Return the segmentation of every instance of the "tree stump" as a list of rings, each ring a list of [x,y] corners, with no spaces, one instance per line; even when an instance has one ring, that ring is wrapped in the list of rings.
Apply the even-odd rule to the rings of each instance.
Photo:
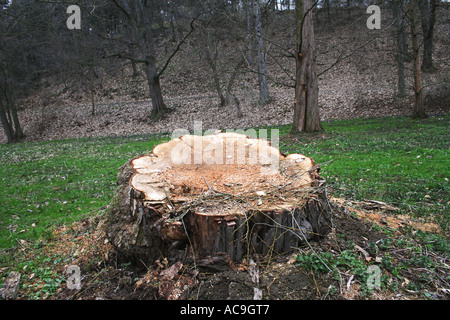
[[[226,253],[232,261],[237,262],[250,255],[257,254],[266,256],[289,252],[306,241],[324,236],[330,229],[330,210],[325,189],[325,181],[320,179],[318,167],[311,158],[298,154],[283,155],[266,140],[251,138],[237,133],[220,133],[212,135],[202,136],[186,135],[156,146],[151,153],[131,160],[119,169],[118,180],[118,189],[110,206],[106,234],[120,257],[128,261],[142,262],[147,265],[163,258],[174,261],[188,257],[199,259],[209,258]]]

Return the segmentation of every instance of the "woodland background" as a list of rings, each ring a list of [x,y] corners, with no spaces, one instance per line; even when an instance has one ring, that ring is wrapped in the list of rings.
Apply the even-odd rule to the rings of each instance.
[[[4,130],[0,134],[0,141],[46,140],[66,138],[170,132],[177,128],[192,130],[193,120],[201,120],[204,129],[242,128],[293,123],[296,31],[295,4],[293,0],[197,1],[150,1],[148,20],[130,19],[123,9],[136,2],[122,1],[72,1],[81,8],[81,29],[70,30],[66,27],[68,2],[23,0],[3,3],[0,22],[0,97],[3,128],[10,126],[10,133]],[[314,15],[320,115],[322,120],[403,115],[411,115],[414,98],[413,73],[414,63],[411,40],[409,1],[320,0],[313,9]],[[425,42],[431,31],[432,47],[432,65],[422,69],[424,103],[427,114],[443,114],[448,112],[450,96],[448,52],[450,39],[448,2],[420,0],[416,17],[421,56],[425,65]],[[151,48],[166,113],[158,114],[152,106],[146,58]],[[381,30],[370,30],[365,26],[369,15],[365,11],[371,3],[381,7]],[[266,101],[261,101],[260,80],[262,73],[266,79]],[[152,33],[151,42],[146,39],[145,28]],[[263,73],[259,67],[262,61],[266,65]]]

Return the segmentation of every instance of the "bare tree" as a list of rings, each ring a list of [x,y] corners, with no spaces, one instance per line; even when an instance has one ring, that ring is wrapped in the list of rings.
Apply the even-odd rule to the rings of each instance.
[[[232,50],[225,51],[227,41],[234,41],[240,39],[238,25],[238,18],[234,8],[227,3],[226,4],[211,5],[207,14],[205,14],[206,19],[199,21],[199,32],[201,51],[211,72],[214,88],[220,101],[220,107],[230,105],[233,101],[238,102],[237,98],[233,95],[232,90],[233,86],[244,60],[241,56],[241,50]],[[223,84],[227,74],[231,74],[225,89]],[[239,61],[232,70],[229,66],[231,61]],[[228,15],[229,11],[235,13],[234,15]],[[241,114],[240,110],[238,105],[238,114]]]
[[[116,56],[132,60],[136,63],[143,63],[145,68],[145,72],[152,103],[152,118],[157,119],[168,110],[164,102],[160,82],[160,78],[172,59],[190,34],[194,31],[194,18],[190,25],[191,29],[187,33],[180,41],[170,55],[166,58],[164,63],[160,66],[157,65],[157,59],[154,35],[152,27],[159,22],[160,18],[161,10],[153,10],[155,7],[155,0],[113,0],[116,5],[125,15],[131,28],[131,36],[134,43],[138,48],[137,56],[131,56],[125,53],[117,53],[109,56]]]
[[[214,86],[219,98],[221,107],[226,104],[226,100],[222,90],[219,73],[217,69],[217,65],[219,49],[219,45],[217,39],[212,36],[208,28],[205,28],[205,31],[203,32],[204,36],[202,40],[203,51],[205,55],[208,65],[211,69],[214,83]]]
[[[24,136],[17,113],[16,100],[17,92],[25,86],[27,78],[33,78],[35,69],[29,65],[29,60],[35,60],[33,53],[27,50],[30,43],[32,31],[25,22],[24,17],[30,13],[30,3],[25,1],[20,3],[15,2],[9,3],[0,3],[0,123],[2,124],[8,143],[14,143],[20,141]]]
[[[295,133],[302,132],[309,132],[320,131],[323,129],[320,121],[318,101],[318,81],[316,73],[315,50],[314,28],[313,21],[313,12],[312,10],[317,3],[310,0],[296,0],[295,4],[297,27],[296,69],[295,97],[294,116],[292,131]]]

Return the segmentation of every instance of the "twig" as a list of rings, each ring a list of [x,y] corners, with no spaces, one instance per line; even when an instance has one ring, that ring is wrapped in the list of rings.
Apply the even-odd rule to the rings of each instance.
[[[197,268],[196,260],[195,256],[194,247],[192,243],[186,228],[184,221],[184,219],[181,219],[185,233],[187,237],[189,243],[189,247],[192,249],[193,253],[193,263],[195,268]]]
[[[311,274],[312,272],[314,282],[315,284],[315,288],[317,292],[317,295],[320,296],[320,290],[319,290],[317,282],[315,277],[315,273],[313,269],[311,269]]]
[[[350,290],[351,283],[354,277],[354,275],[351,275],[347,283],[347,292],[351,291]]]

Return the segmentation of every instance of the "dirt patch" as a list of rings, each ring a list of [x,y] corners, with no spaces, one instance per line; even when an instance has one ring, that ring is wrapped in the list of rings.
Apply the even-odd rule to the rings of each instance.
[[[262,276],[262,283],[265,288],[264,296],[268,299],[273,300],[308,300],[321,299],[325,297],[334,298],[329,293],[329,289],[334,281],[326,276],[315,276],[312,271],[308,273],[296,265],[284,265],[280,264],[270,272]]]
[[[253,299],[253,288],[254,286],[248,273],[240,272],[228,271],[217,274],[206,274],[201,276],[197,292],[193,291],[193,295],[196,294],[196,298],[204,300],[226,300],[228,299],[243,300]]]
[[[279,263],[262,268],[259,285],[254,284],[248,272],[242,271],[230,271],[216,274],[202,275],[199,279],[199,284],[194,288],[190,298],[205,300],[252,300],[255,296],[255,288],[262,290],[261,298],[267,300],[308,300],[321,298],[327,294],[327,290],[332,281],[328,279],[318,278],[319,282],[314,282],[314,277],[311,273],[307,273],[298,266],[293,264]]]
[[[381,239],[386,238],[385,234],[375,229],[373,224],[367,223],[369,222],[364,222],[350,215],[344,216],[335,217],[333,221],[335,225],[336,232],[341,235],[343,240],[350,241],[360,245],[367,245],[368,243],[375,242]]]

